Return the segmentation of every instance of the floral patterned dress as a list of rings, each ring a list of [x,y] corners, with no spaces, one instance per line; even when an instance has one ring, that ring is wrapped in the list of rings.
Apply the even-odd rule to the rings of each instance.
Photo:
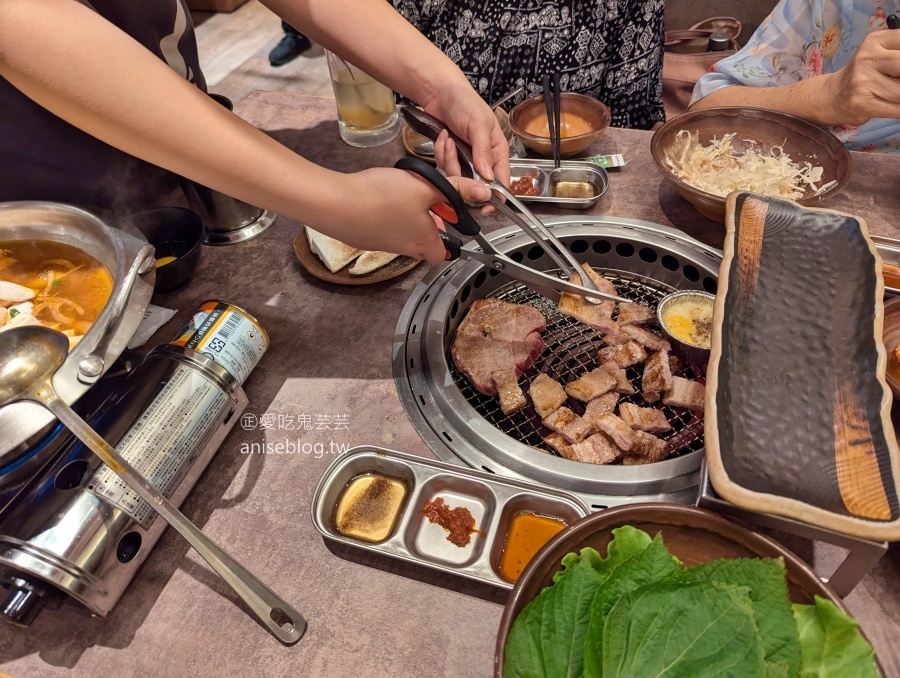
[[[661,76],[663,47],[663,0],[391,0],[395,8],[459,66],[479,94],[490,103],[523,84],[529,97],[542,93],[542,75],[559,71],[562,91],[583,93],[602,101],[610,108],[613,126],[647,129],[664,119]],[[525,97],[520,95],[506,106],[507,110]]]
[[[692,103],[725,86],[738,85],[761,87],[788,85],[809,77],[836,72],[848,64],[868,33],[886,29],[886,17],[900,10],[900,0],[781,0],[770,15],[738,53],[719,62],[697,84],[693,93]],[[852,150],[900,153],[900,119],[873,119],[862,125],[837,125],[829,129]]]

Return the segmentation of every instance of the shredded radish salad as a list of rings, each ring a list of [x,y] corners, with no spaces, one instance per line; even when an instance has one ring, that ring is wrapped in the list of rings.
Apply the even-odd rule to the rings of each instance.
[[[736,190],[748,191],[767,196],[795,199],[803,198],[807,186],[816,192],[823,176],[823,168],[808,162],[794,162],[780,145],[767,150],[754,141],[744,140],[751,146],[741,155],[731,146],[736,133],[725,134],[722,139],[713,138],[706,147],[701,144],[696,133],[682,130],[677,133],[671,152],[666,154],[665,161],[676,177],[700,190],[722,197]]]

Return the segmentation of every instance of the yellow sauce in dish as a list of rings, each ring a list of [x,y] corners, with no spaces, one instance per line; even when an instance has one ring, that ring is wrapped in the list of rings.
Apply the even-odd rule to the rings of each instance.
[[[177,260],[177,257],[173,256],[165,256],[156,260],[156,269],[169,264]]]
[[[693,299],[683,299],[671,304],[665,308],[662,318],[667,330],[677,339],[692,346],[707,349],[711,347],[711,339],[713,308],[712,302],[704,302]]]
[[[516,582],[526,566],[538,551],[554,536],[567,527],[566,523],[557,518],[553,518],[526,512],[519,512],[511,519],[499,565],[500,575],[505,579],[511,582]]]
[[[597,194],[592,183],[580,181],[561,181],[554,187],[554,196],[558,198],[588,199],[592,198]]]
[[[375,473],[365,473],[354,478],[347,484],[337,501],[333,521],[335,529],[342,535],[370,543],[377,543],[385,541],[392,535],[405,503],[408,492],[407,484],[399,479]]]

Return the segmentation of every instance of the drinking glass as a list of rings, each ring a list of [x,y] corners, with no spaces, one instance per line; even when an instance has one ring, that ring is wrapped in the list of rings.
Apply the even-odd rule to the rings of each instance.
[[[334,54],[326,50],[326,56],[337,105],[339,128],[342,139],[349,145],[357,147],[373,147],[387,143],[396,137],[400,128],[398,115],[392,90],[374,79],[363,71]]]

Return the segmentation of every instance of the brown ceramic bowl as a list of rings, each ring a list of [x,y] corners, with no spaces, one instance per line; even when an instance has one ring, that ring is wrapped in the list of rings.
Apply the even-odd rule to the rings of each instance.
[[[573,156],[589,148],[606,130],[610,126],[611,115],[607,106],[600,101],[584,95],[573,93],[562,93],[560,103],[563,122],[569,117],[579,118],[585,122],[591,131],[561,139],[560,154],[563,158]],[[538,132],[539,128],[547,128],[547,115],[543,96],[536,96],[519,103],[511,110],[509,120],[511,129],[522,141],[526,147],[545,157],[552,157],[552,150],[549,132]]]
[[[824,168],[822,185],[835,180],[838,184],[816,197],[810,188],[798,202],[806,206],[814,205],[843,189],[849,181],[852,173],[852,159],[846,147],[831,133],[804,120],[790,115],[761,109],[738,107],[720,107],[689,112],[669,120],[655,132],[651,140],[651,153],[656,166],[670,184],[704,216],[721,223],[725,223],[726,199],[700,190],[675,177],[665,161],[666,156],[675,141],[677,133],[682,130],[698,134],[700,143],[706,146],[714,137],[721,139],[725,134],[736,133],[732,145],[739,154],[749,146],[746,140],[752,140],[765,147],[781,146],[794,162],[808,161]]]
[[[501,678],[506,639],[514,621],[523,608],[545,588],[553,583],[553,575],[561,569],[560,563],[564,555],[591,546],[605,557],[613,528],[629,525],[642,529],[652,536],[661,532],[667,548],[687,566],[728,558],[782,557],[785,563],[790,599],[796,603],[812,603],[814,594],[829,599],[843,611],[848,612],[839,597],[797,556],[773,540],[751,531],[712,512],[691,506],[661,503],[646,503],[607,509],[584,518],[558,534],[540,550],[525,569],[508,599],[501,621],[494,659],[494,675]]]

